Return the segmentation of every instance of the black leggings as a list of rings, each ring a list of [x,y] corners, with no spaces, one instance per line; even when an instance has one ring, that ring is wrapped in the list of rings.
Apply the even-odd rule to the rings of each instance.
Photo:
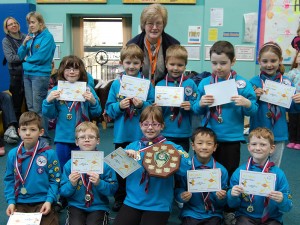
[[[168,219],[170,215],[170,212],[149,211],[146,211],[133,208],[123,204],[114,221],[113,225],[165,225],[168,223]]]

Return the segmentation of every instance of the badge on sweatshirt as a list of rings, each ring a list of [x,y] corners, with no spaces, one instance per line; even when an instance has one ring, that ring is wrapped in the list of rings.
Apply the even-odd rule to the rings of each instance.
[[[246,82],[243,80],[236,80],[236,85],[238,89],[245,88],[246,86]]]
[[[186,87],[185,87],[184,91],[186,96],[191,96],[193,94],[193,90],[192,87],[188,86]]]
[[[291,81],[288,79],[283,79],[282,83],[286,85],[291,86]]]
[[[37,169],[37,173],[40,174],[42,174],[44,172],[44,168],[42,167],[38,167]]]
[[[46,157],[41,155],[42,156],[38,156],[36,160],[37,165],[41,167],[45,166],[47,163],[47,158]]]

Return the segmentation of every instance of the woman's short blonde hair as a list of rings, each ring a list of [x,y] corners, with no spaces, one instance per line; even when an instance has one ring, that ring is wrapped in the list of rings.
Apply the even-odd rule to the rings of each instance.
[[[29,12],[26,16],[26,20],[29,25],[30,21],[31,16],[32,17],[36,18],[39,23],[41,23],[41,30],[39,31],[43,31],[46,27],[43,16],[39,13],[35,11],[31,11],[33,12]]]
[[[8,23],[7,25],[8,20],[12,19],[13,20],[18,24],[19,28],[18,32],[19,30],[20,32],[20,25],[18,21],[13,17],[8,17],[4,20],[3,24],[3,28],[5,33],[8,34],[9,32],[7,28]]]
[[[168,12],[166,8],[160,4],[150,4],[150,5],[144,8],[141,14],[140,19],[140,25],[142,30],[146,30],[145,29],[146,22],[150,20],[150,21],[155,19],[161,16],[163,20],[163,28],[165,28],[167,24],[168,16]]]

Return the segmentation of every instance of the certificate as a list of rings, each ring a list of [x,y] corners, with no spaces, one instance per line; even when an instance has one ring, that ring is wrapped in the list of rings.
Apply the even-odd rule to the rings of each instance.
[[[260,100],[266,102],[276,105],[286,108],[290,108],[291,103],[292,101],[292,97],[295,93],[296,88],[289,85],[282,84],[274,81],[268,80],[266,80],[265,83],[263,91],[263,95],[260,96]]]
[[[132,158],[128,156],[127,155],[123,148],[120,147],[105,157],[104,160],[107,164],[111,167],[123,178],[125,178],[135,171],[141,167],[141,165],[136,161]]]
[[[240,173],[239,185],[243,187],[244,191],[244,193],[249,194],[264,196],[267,196],[271,191],[275,190],[275,188],[276,174],[270,173],[255,172],[251,171],[241,170]]]
[[[98,174],[102,174],[103,172],[103,164],[104,152],[95,150],[97,151],[71,151],[71,172],[75,171],[81,173],[94,172]]]
[[[80,101],[84,102],[85,100],[85,98],[81,95],[86,92],[87,88],[86,86],[86,82],[76,82],[72,83],[67,81],[58,81],[58,83],[57,90],[60,91],[60,96],[59,100],[74,101]]]
[[[184,100],[184,88],[182,87],[177,87],[159,86],[155,86],[155,103],[160,106],[167,106],[180,107],[181,104]]]
[[[150,85],[150,80],[144,79],[139,78],[125,75],[124,74],[120,80],[121,84],[120,86],[119,95],[125,96],[128,97],[136,97],[144,101],[148,100],[147,99],[149,89]]]
[[[226,104],[230,102],[231,102],[231,97],[239,95],[238,94],[238,93],[235,79],[231,79],[229,80],[220,82],[204,86],[204,88],[206,95],[213,95],[214,99],[214,103],[213,104],[208,107],[211,107]]]
[[[221,171],[218,167],[217,169],[208,169],[192,170],[188,170],[187,173],[187,177],[188,191],[191,192],[211,192],[220,191],[221,189]]]
[[[14,212],[9,218],[7,225],[40,225],[41,220],[42,216],[42,213],[30,213]]]

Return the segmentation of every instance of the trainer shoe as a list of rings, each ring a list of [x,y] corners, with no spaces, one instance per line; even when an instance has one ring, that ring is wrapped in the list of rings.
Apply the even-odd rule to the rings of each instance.
[[[293,148],[296,150],[300,150],[300,144],[295,144]]]
[[[8,136],[4,136],[4,141],[8,144],[14,144],[18,143],[18,139],[13,139]]]
[[[7,130],[5,131],[4,136],[4,137],[6,136],[10,138],[11,139],[13,139],[18,140],[19,138],[19,137],[16,131],[14,126],[9,126]]]
[[[292,143],[287,144],[287,146],[286,147],[291,149],[295,147],[294,146],[297,144],[290,142]]]
[[[236,221],[235,214],[231,212],[227,213],[228,212],[224,212],[224,221],[225,225],[235,225],[236,223]]]

